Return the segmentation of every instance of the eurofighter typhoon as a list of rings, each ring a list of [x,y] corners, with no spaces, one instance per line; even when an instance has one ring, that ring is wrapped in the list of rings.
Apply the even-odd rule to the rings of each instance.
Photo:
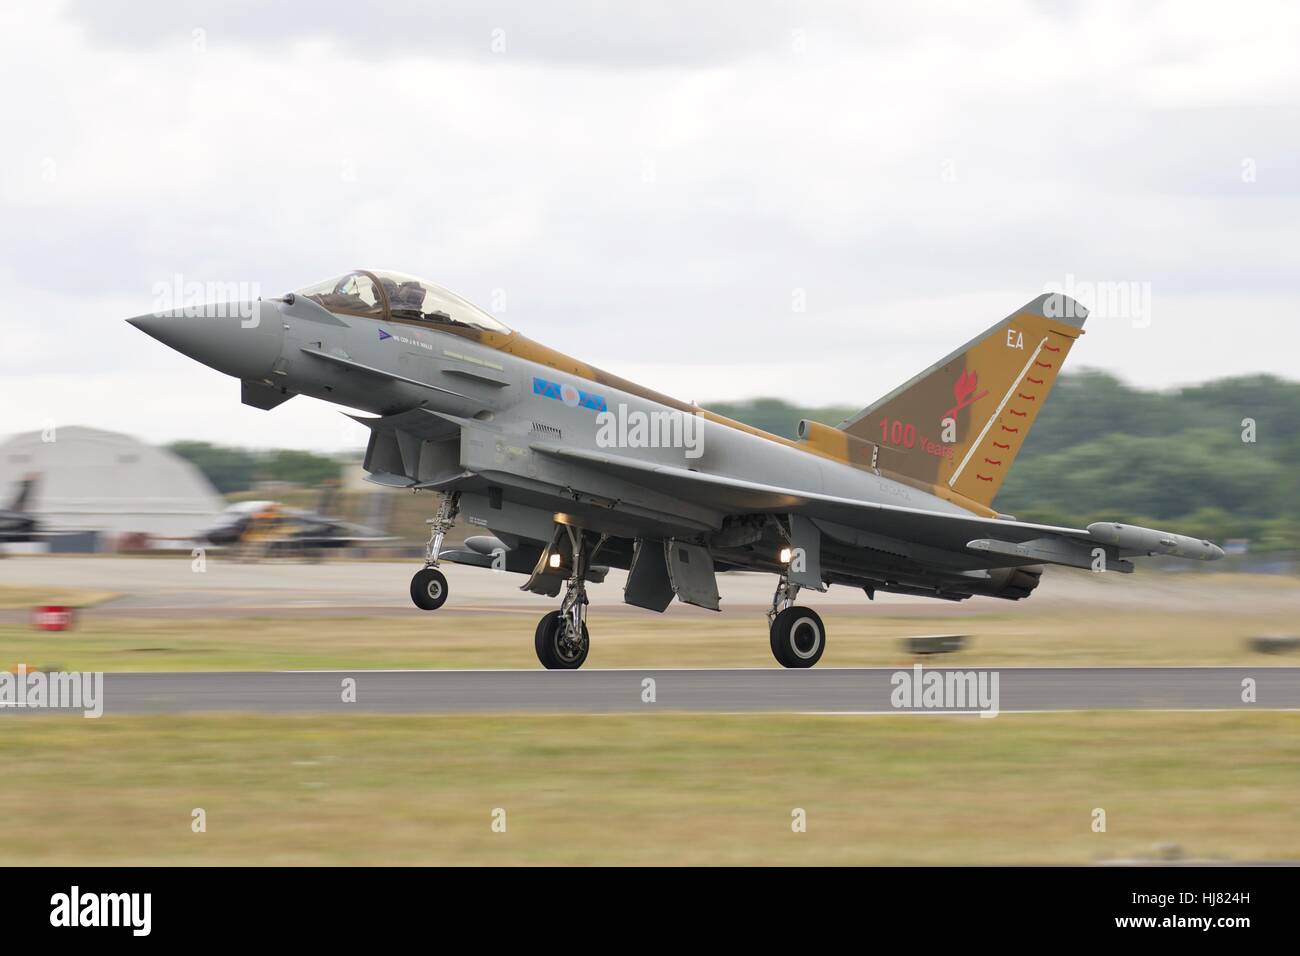
[[[354,417],[371,431],[364,466],[377,483],[438,493],[424,565],[411,580],[411,598],[421,609],[437,610],[449,597],[440,561],[502,569],[525,576],[524,590],[562,599],[535,627],[535,650],[545,668],[578,669],[589,655],[586,586],[603,580],[610,566],[627,570],[624,601],[660,613],[674,600],[719,611],[716,572],[737,569],[772,573],[778,578],[768,618],[771,653],[783,667],[811,668],[825,652],[826,630],[817,612],[796,602],[801,591],[840,586],[961,601],[974,596],[1021,600],[1035,590],[1045,564],[1131,573],[1133,556],[1162,555],[1208,560],[1223,556],[1219,546],[1182,535],[1105,521],[1077,528],[1024,523],[991,506],[1083,327],[1087,311],[1067,296],[1048,294],[1035,299],[837,427],[802,420],[796,440],[787,440],[645,388],[534,342],[463,299],[435,285],[402,274],[361,270],[277,298],[148,314],[127,321],[171,347],[241,381],[243,403],[269,410],[300,394],[367,413]],[[444,537],[457,516],[485,533],[468,539],[463,550],[443,550]]]

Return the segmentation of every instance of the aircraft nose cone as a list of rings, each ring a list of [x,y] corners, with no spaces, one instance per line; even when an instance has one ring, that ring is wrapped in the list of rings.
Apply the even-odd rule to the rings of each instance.
[[[240,303],[226,303],[147,314],[127,319],[128,323],[168,346],[202,363],[227,374],[246,379],[259,379],[268,376],[275,361],[280,356],[282,325],[274,313],[264,317],[261,301]]]
[[[125,320],[130,324],[158,340],[166,342],[165,332],[169,317],[161,314],[146,314]]]

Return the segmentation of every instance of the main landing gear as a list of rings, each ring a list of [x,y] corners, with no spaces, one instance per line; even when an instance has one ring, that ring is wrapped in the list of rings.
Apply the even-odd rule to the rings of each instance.
[[[451,529],[458,510],[459,492],[444,492],[442,496],[437,514],[426,522],[431,528],[430,539],[426,546],[425,566],[413,576],[410,586],[410,592],[413,603],[421,609],[431,611],[439,609],[446,602],[449,592],[447,580],[438,567],[438,557],[446,533]]]
[[[560,609],[549,613],[542,617],[535,631],[535,650],[541,664],[547,669],[576,669],[582,666],[589,652],[589,633],[585,619],[588,600],[585,589],[587,572],[594,558],[607,540],[607,535],[599,535],[592,544],[591,535],[566,524],[564,530],[568,538],[571,550],[571,567]]]
[[[824,624],[818,614],[813,609],[793,605],[801,586],[790,582],[787,574],[782,574],[773,597],[772,605],[767,614],[769,625],[771,650],[776,660],[783,666],[789,668],[810,668],[819,661],[825,649],[826,635]]]

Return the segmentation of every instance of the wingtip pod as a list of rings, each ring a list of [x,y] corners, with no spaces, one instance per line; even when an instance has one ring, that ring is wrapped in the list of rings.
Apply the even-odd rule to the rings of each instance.
[[[1197,560],[1217,560],[1225,554],[1220,547],[1208,541],[1174,533],[1111,522],[1096,522],[1087,526],[1088,534],[1100,543],[1114,546],[1126,552],[1154,555],[1164,555]]]

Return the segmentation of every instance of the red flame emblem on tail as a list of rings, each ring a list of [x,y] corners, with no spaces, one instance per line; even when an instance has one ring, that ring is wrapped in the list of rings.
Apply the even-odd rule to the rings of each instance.
[[[953,395],[957,403],[945,413],[944,418],[954,418],[958,412],[984,397],[988,394],[987,389],[976,393],[978,385],[978,373],[964,369],[953,385]]]

